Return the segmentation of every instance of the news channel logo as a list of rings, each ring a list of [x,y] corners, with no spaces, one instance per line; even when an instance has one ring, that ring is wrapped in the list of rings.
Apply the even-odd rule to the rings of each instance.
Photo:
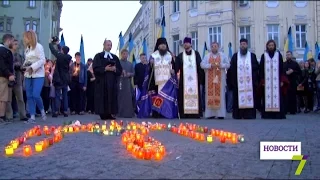
[[[301,142],[285,142],[261,141],[260,144],[260,160],[287,160],[300,161],[300,162],[296,170],[295,175],[299,176],[301,173],[305,165],[308,158],[308,155],[301,155]]]

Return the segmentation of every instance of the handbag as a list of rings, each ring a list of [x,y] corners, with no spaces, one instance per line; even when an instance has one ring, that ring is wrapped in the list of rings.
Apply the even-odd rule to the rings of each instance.
[[[55,88],[52,84],[50,87],[50,91],[49,96],[51,98],[55,98]]]

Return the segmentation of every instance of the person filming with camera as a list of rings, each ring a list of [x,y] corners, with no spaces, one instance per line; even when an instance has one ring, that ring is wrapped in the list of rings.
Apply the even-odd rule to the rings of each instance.
[[[52,117],[57,117],[59,113],[61,102],[61,92],[62,90],[63,113],[64,117],[67,117],[68,107],[68,86],[70,82],[70,75],[69,73],[70,65],[69,65],[72,59],[72,57],[68,54],[69,52],[69,47],[65,46],[61,47],[60,53],[54,46],[59,44],[59,38],[57,37],[52,37],[49,41],[49,47],[52,54],[57,58],[54,71],[53,73],[53,77],[52,82],[55,89],[55,107],[58,109],[53,109],[52,112]]]
[[[2,124],[6,122],[5,120],[6,106],[10,102],[12,98],[11,89],[15,83],[15,79],[13,65],[13,55],[10,49],[12,46],[14,41],[14,37],[10,34],[7,34],[3,35],[2,40],[3,44],[0,44],[0,124]]]

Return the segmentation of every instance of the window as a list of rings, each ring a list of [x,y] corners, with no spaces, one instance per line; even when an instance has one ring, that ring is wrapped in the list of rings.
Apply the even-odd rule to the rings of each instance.
[[[161,20],[164,15],[164,1],[162,0],[163,1],[159,1],[159,6],[160,12],[159,10],[160,14],[160,19],[161,17]]]
[[[299,8],[302,8],[306,6],[307,5],[307,1],[294,1],[295,6]]]
[[[9,6],[10,4],[9,0],[2,0],[2,6]]]
[[[271,8],[275,8],[279,5],[279,1],[271,0],[267,1],[266,2],[266,6]]]
[[[271,40],[271,39],[275,41],[277,46],[279,47],[280,45],[279,30],[279,25],[275,24],[271,24],[267,25],[267,40]]]
[[[13,20],[13,17],[2,16],[1,18],[0,16],[0,32],[7,33],[11,33]]]
[[[245,7],[250,3],[246,0],[239,0],[239,6],[241,7]]]
[[[198,50],[198,32],[196,31],[192,32],[191,33],[191,40],[193,49]]]
[[[192,9],[196,9],[197,7],[197,2],[199,1],[193,0],[190,1],[191,5],[190,8]]]
[[[32,30],[36,32],[37,34],[39,30],[38,29],[39,23],[39,19],[33,18],[24,18],[25,30],[26,31]]]
[[[176,55],[180,54],[179,53],[179,35],[174,35],[172,36],[173,38],[173,53]]]
[[[209,44],[211,45],[212,42],[218,42],[221,48],[222,42],[222,36],[221,27],[219,26],[215,26],[217,27],[210,27],[209,30]]]
[[[296,47],[299,48],[303,48],[305,47],[306,39],[306,25],[296,25],[296,34],[295,38],[296,42]]]
[[[251,39],[250,30],[250,26],[241,26],[243,27],[239,27],[239,36],[240,40],[242,38],[244,38],[248,40],[248,48],[251,48]]]
[[[35,8],[36,6],[36,1],[34,0],[29,0],[29,7],[31,8]]]
[[[174,0],[173,3],[173,13],[179,12],[179,1],[178,0]]]

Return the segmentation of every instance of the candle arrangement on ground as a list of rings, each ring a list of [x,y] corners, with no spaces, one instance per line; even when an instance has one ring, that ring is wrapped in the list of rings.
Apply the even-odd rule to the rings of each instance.
[[[184,136],[189,137],[195,140],[211,143],[215,141],[215,139],[217,139],[222,143],[224,143],[229,142],[233,144],[237,144],[239,142],[243,143],[244,141],[244,136],[242,135],[238,135],[238,134],[226,131],[214,129],[208,130],[208,127],[202,127],[196,124],[182,123],[177,127],[176,125],[172,125],[169,123],[167,127],[168,131]]]
[[[165,155],[165,148],[160,142],[149,136],[147,136],[148,134],[148,128],[141,126],[141,133],[138,132],[138,130],[129,130],[122,134],[122,143],[126,148],[128,152],[132,153],[132,155],[138,159],[147,160],[162,160]]]

